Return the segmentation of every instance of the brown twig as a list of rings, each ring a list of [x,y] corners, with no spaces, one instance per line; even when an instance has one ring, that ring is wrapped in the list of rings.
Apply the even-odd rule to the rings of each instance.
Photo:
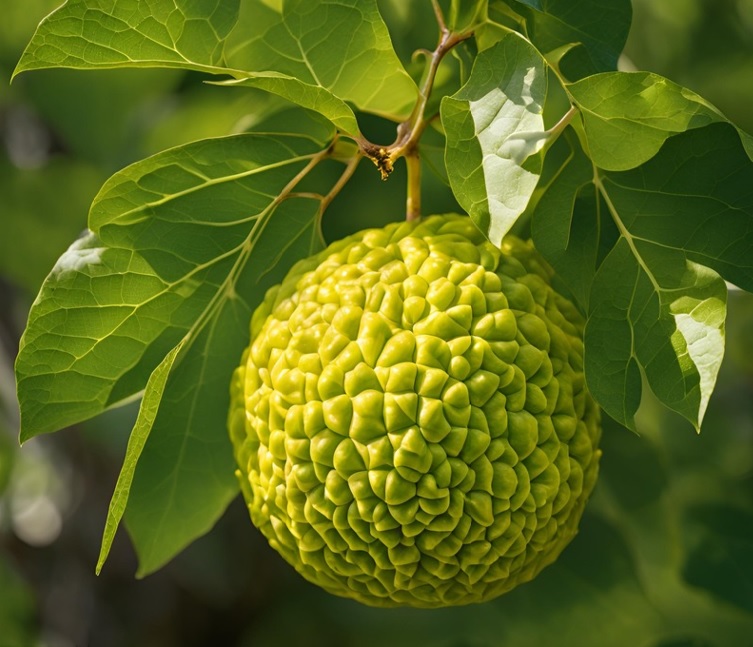
[[[420,50],[428,58],[428,66],[420,88],[418,99],[408,119],[398,125],[396,140],[389,146],[379,146],[362,137],[358,139],[357,143],[362,154],[372,160],[379,170],[382,180],[387,180],[394,168],[395,161],[405,156],[408,172],[408,183],[406,213],[406,220],[419,219],[421,210],[420,189],[421,170],[418,149],[419,140],[431,119],[425,114],[439,66],[445,55],[454,47],[471,36],[473,32],[456,33],[447,28],[441,8],[436,0],[431,0],[433,6],[440,32],[437,47],[432,51]]]

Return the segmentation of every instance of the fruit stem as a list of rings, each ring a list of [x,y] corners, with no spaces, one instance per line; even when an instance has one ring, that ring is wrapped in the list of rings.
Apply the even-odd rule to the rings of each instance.
[[[406,213],[406,220],[417,220],[420,216],[420,182],[421,174],[418,144],[423,133],[430,120],[426,117],[426,111],[439,66],[445,55],[456,45],[472,36],[473,32],[454,32],[447,27],[439,4],[436,0],[432,0],[432,4],[440,31],[438,43],[433,52],[421,51],[427,56],[428,66],[421,84],[417,101],[408,119],[398,125],[396,140],[390,145],[385,147],[379,146],[361,136],[357,141],[361,153],[372,160],[380,171],[382,180],[386,180],[393,171],[395,162],[401,157],[405,157],[408,171],[408,183]]]
[[[420,158],[417,149],[415,149],[405,156],[408,177],[407,182],[406,217],[407,222],[417,220],[421,217],[421,167]]]

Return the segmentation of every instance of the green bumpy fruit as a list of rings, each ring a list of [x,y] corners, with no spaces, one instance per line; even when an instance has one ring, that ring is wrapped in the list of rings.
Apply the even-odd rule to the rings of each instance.
[[[490,244],[467,217],[450,214],[358,233],[295,265],[280,286],[270,291],[252,319],[252,342],[234,376],[229,424],[241,485],[253,521],[277,551],[306,578],[334,594],[354,598],[369,605],[433,607],[486,601],[528,580],[554,561],[577,532],[577,524],[598,476],[600,412],[586,390],[583,371],[583,319],[572,303],[551,288],[552,271],[531,245],[507,236],[500,250]]]

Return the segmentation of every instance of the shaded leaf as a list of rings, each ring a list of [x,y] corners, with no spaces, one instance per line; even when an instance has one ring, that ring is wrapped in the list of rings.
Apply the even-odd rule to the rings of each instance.
[[[544,61],[535,49],[522,37],[512,33],[479,54],[468,82],[455,94],[442,100],[441,115],[447,139],[445,159],[452,188],[459,203],[494,244],[498,245],[524,210],[536,186],[541,168],[541,161],[536,155],[546,141],[542,114],[547,84]]]
[[[551,176],[533,214],[532,231],[536,244],[590,315],[586,335],[586,372],[590,390],[609,414],[634,429],[633,417],[641,400],[642,374],[661,401],[699,427],[724,353],[725,292],[723,278],[746,289],[753,287],[753,166],[742,145],[738,132],[731,125],[718,123],[670,137],[656,156],[635,170],[608,173],[593,167],[570,129],[550,150]]]
[[[728,281],[748,291],[753,291],[753,163],[744,150],[737,131],[728,124],[719,123],[677,135],[668,140],[657,156],[636,170],[603,174],[603,185],[625,226],[635,238],[653,241],[664,248],[682,250],[691,261],[712,268]]]
[[[602,221],[610,215],[603,213],[603,205],[593,190],[593,165],[582,150],[572,129],[567,129],[547,153],[545,164],[556,168],[532,214],[531,233],[536,247],[556,270],[583,310],[587,311],[592,281],[596,271],[600,232]]]
[[[582,113],[591,157],[595,165],[606,170],[620,171],[635,168],[653,157],[670,136],[691,129],[701,128],[715,122],[727,122],[719,111],[698,95],[660,76],[645,72],[610,72],[592,76],[568,86],[568,90]],[[749,157],[753,158],[753,137],[741,131],[740,136]]]
[[[308,95],[306,108],[312,101],[324,106],[328,111],[345,114],[342,102],[352,103],[361,110],[400,120],[407,117],[417,97],[417,88],[394,52],[389,34],[374,0],[284,0],[279,12],[262,2],[247,2],[242,5],[238,28],[231,35],[227,42],[228,62],[233,67],[253,73],[274,72],[272,76],[253,78],[248,82],[291,99],[302,90]],[[325,91],[314,91],[317,86]]]
[[[41,22],[17,65],[14,75],[27,70],[55,67],[65,67],[83,69],[121,67],[174,67],[216,73],[226,73],[223,63],[223,42],[237,22],[240,0],[172,0],[146,3],[135,0],[69,0]]]
[[[632,18],[631,0],[508,0],[507,4],[526,18],[526,33],[536,47],[545,54],[571,43],[580,43],[579,47],[572,49],[563,59],[563,70],[569,78],[580,78],[599,72],[617,69],[617,61],[626,41]]]
[[[230,377],[249,339],[249,324],[253,310],[268,288],[279,282],[293,262],[322,249],[318,225],[319,203],[313,200],[285,200],[266,220],[265,226],[252,232],[245,255],[241,256],[223,288],[222,295],[200,328],[185,355],[170,376],[157,416],[137,468],[126,517],[126,524],[139,557],[139,575],[143,576],[157,569],[195,539],[210,530],[237,491],[232,454],[225,425],[229,404]]]

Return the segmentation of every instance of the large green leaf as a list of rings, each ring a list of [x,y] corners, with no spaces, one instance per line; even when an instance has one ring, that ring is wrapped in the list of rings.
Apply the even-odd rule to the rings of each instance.
[[[585,333],[585,367],[589,388],[604,409],[619,422],[635,430],[634,415],[640,403],[642,372],[659,399],[699,428],[716,381],[724,350],[724,320],[726,312],[726,287],[724,281],[712,270],[688,261],[684,253],[665,248],[649,240],[635,238],[622,226],[623,235],[597,272],[593,285],[589,317]]]
[[[127,501],[126,520],[140,559],[140,575],[155,570],[194,539],[209,530],[236,492],[230,447],[224,428],[229,399],[227,383],[247,339],[251,313],[266,291],[292,263],[322,246],[319,227],[320,199],[309,192],[294,200],[289,195],[327,153],[334,129],[304,113],[296,121],[303,134],[256,133],[206,140],[169,150],[125,168],[106,183],[92,205],[90,225],[94,231],[70,249],[57,264],[32,312],[17,367],[25,438],[95,415],[110,405],[147,388],[108,517],[100,563],[104,560]]]
[[[223,42],[237,22],[240,0],[168,0],[145,2],[137,0],[68,0],[41,22],[20,60],[14,74],[29,70],[54,67],[66,67],[82,69],[122,67],[173,67],[225,74]]]
[[[745,289],[753,290],[753,165],[742,144],[739,132],[727,123],[718,123],[669,137],[655,157],[634,170],[613,173],[596,168],[586,156],[571,129],[549,150],[557,170],[543,191],[532,220],[533,239],[589,315],[586,337],[586,374],[591,391],[608,413],[630,428],[641,399],[642,375],[662,402],[699,427],[724,353],[725,288],[722,278]]]
[[[275,205],[278,197],[329,144],[332,129],[324,129],[314,135],[252,133],[200,141],[163,152],[132,165],[114,175],[103,187],[93,203],[90,215],[90,227],[109,245],[123,245],[140,251],[160,275],[173,282],[207,264],[240,252],[252,228],[259,225],[259,218]]]
[[[16,362],[16,371],[21,417],[21,439],[26,440],[40,433],[51,432],[92,417],[109,407],[137,394],[143,389],[149,374],[165,354],[185,333],[215,292],[221,275],[229,270],[227,260],[186,275],[176,282],[160,277],[141,254],[130,249],[105,245],[91,232],[75,242],[60,258],[45,282],[31,310]]]
[[[330,119],[333,111],[343,119],[350,122],[344,102],[352,103],[361,110],[376,113],[395,120],[406,119],[417,97],[417,88],[403,67],[393,49],[389,34],[377,7],[376,0],[283,0],[279,13],[266,2],[248,2],[243,4],[238,26],[227,41],[227,60],[232,67],[253,73],[272,72],[277,74],[250,78],[248,83],[278,93],[307,107],[321,106]],[[353,130],[353,124],[348,123],[346,132]]]
[[[527,35],[538,49],[545,54],[571,44],[579,44],[567,53],[561,63],[564,72],[573,80],[599,72],[617,69],[617,61],[626,41],[632,17],[631,0],[507,0],[507,4],[524,16]]]
[[[234,76],[243,84],[275,93],[304,107],[321,112],[345,133],[356,137],[359,133],[355,115],[346,100],[361,108],[396,118],[406,117],[418,91],[392,49],[390,37],[373,0],[366,3],[310,2],[285,2],[282,14],[261,1],[243,3],[243,16],[238,27],[239,2],[172,0],[162,2],[138,3],[132,0],[69,0],[40,24],[14,72],[60,66],[83,69],[114,67],[174,67]],[[229,41],[232,52],[230,65],[225,60],[225,43],[232,31]]]
[[[670,136],[691,129],[700,128],[715,122],[726,122],[725,117],[702,97],[660,76],[645,72],[609,72],[589,77],[568,86],[568,91],[582,112],[591,157],[595,165],[606,170],[619,171],[634,168],[651,159]],[[741,131],[740,136],[749,156],[753,159],[753,137]]]
[[[720,123],[674,136],[667,141],[657,156],[637,169],[618,173],[602,173],[603,187],[625,227],[637,239],[651,241],[665,249],[683,251],[691,261],[711,268],[728,281],[748,291],[753,291],[753,163],[743,149],[737,130],[726,124]]]
[[[468,81],[458,92],[442,100],[441,117],[447,139],[445,158],[450,184],[459,203],[494,244],[498,244],[524,211],[539,179],[541,159],[536,155],[546,141],[542,111],[547,89],[545,65],[541,56],[526,40],[511,32],[478,56]]]
[[[95,232],[74,244],[58,261],[31,310],[16,366],[22,421],[21,439],[61,428],[96,415],[108,407],[141,392],[151,372],[212,301],[247,241],[248,234],[273,207],[278,195],[329,142],[307,136],[246,134],[197,142],[161,153],[122,170],[106,183],[92,206],[89,223]]]

